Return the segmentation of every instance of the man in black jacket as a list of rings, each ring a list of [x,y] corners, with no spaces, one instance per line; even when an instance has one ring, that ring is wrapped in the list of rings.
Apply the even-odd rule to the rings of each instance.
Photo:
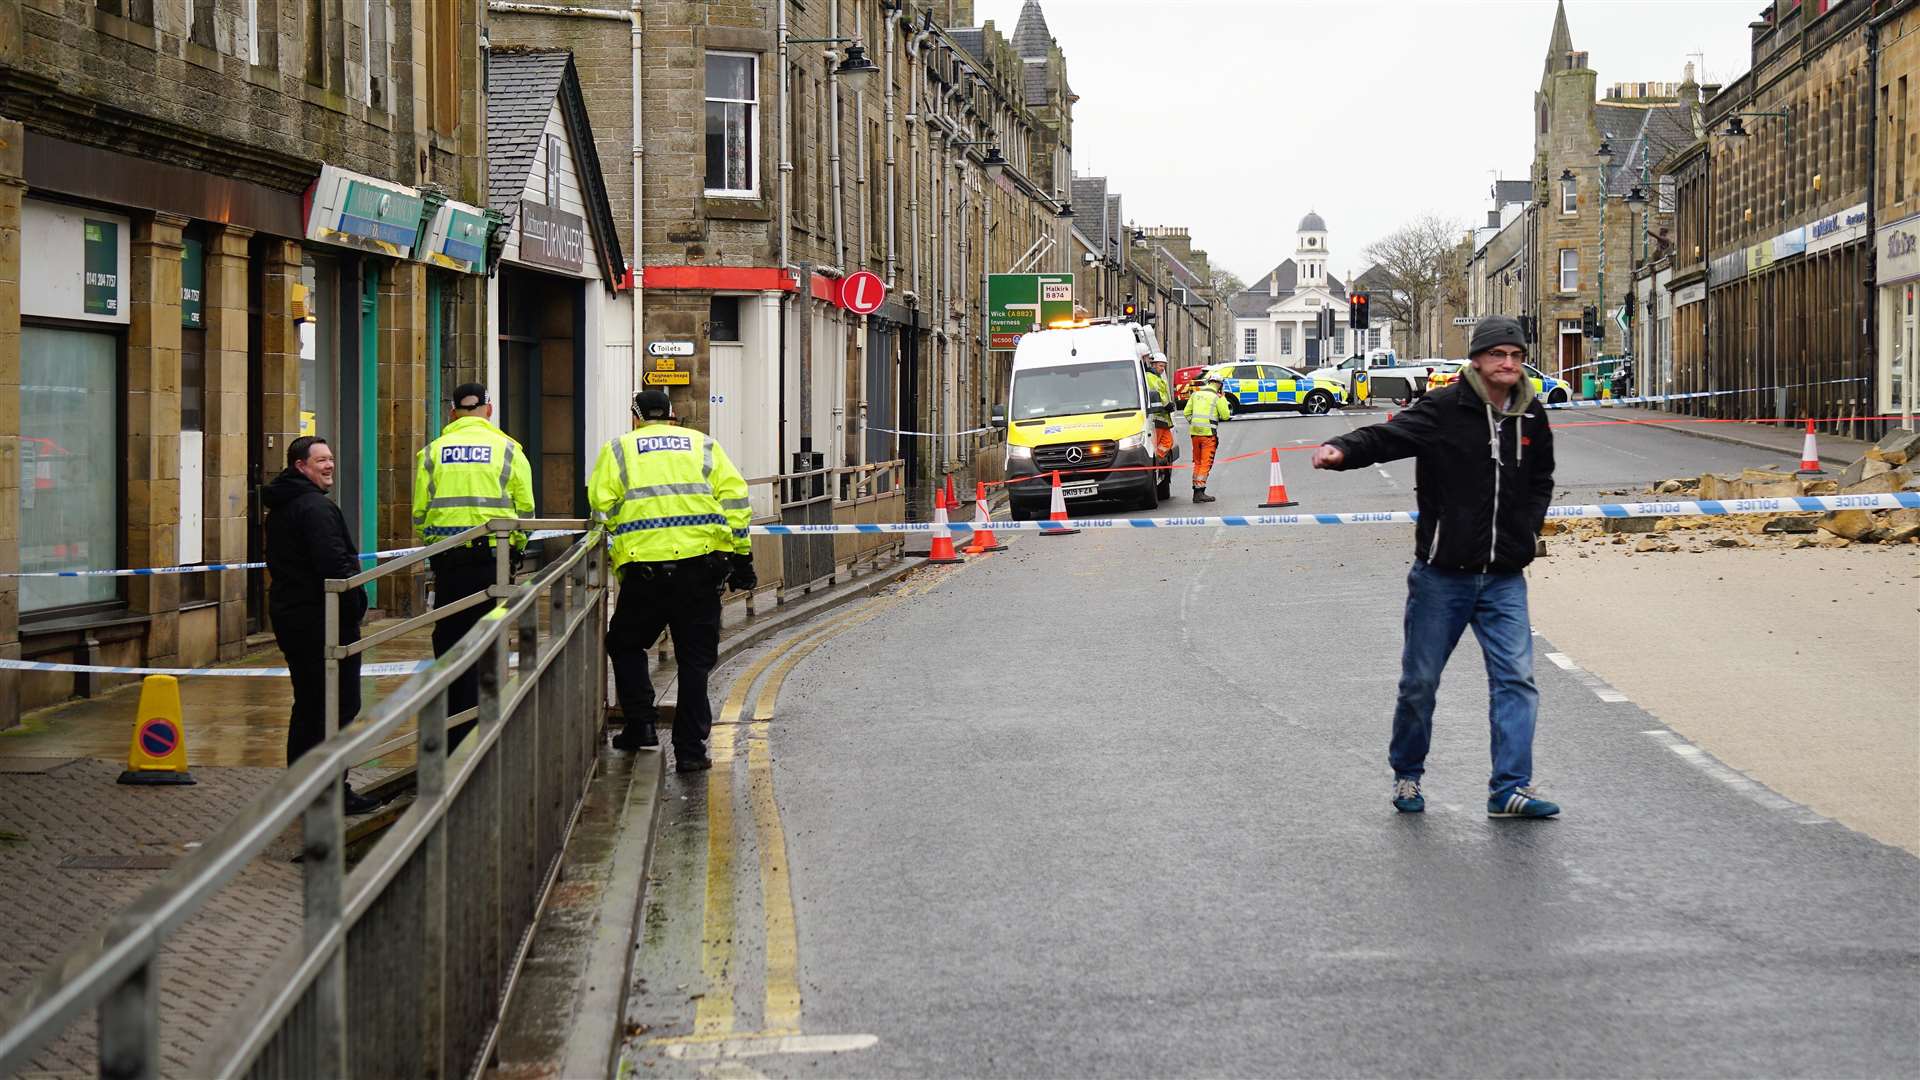
[[[269,611],[276,639],[292,676],[293,700],[286,751],[288,765],[325,739],[324,580],[354,576],[361,570],[357,549],[339,507],[327,495],[334,483],[335,460],[325,438],[304,435],[288,445],[288,467],[265,487],[262,500],[266,508],[266,561],[270,579]],[[360,709],[360,659],[356,656],[339,661],[338,688],[340,725],[350,724]],[[357,641],[367,601],[363,590],[351,590],[341,595],[339,617],[340,645]],[[358,795],[348,786],[344,798],[348,814],[366,813],[378,806],[378,801]]]
[[[1465,628],[1471,624],[1483,651],[1489,679],[1493,766],[1487,812],[1492,817],[1546,818],[1560,811],[1531,788],[1532,744],[1537,707],[1525,576],[1552,496],[1553,448],[1547,417],[1521,365],[1526,357],[1524,333],[1516,320],[1495,315],[1477,323],[1462,380],[1430,394],[1389,423],[1372,425],[1332,439],[1313,455],[1314,468],[1344,470],[1414,456],[1419,517],[1404,620],[1403,663],[1389,756],[1395,776],[1393,804],[1403,813],[1424,810],[1420,785],[1430,741],[1435,695],[1445,664]]]

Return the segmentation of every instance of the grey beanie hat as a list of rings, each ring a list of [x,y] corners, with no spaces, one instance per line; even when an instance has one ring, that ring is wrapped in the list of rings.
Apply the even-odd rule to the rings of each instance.
[[[1487,317],[1476,324],[1470,342],[1469,355],[1474,356],[1498,346],[1509,345],[1526,350],[1527,345],[1521,324],[1513,317],[1496,315]]]

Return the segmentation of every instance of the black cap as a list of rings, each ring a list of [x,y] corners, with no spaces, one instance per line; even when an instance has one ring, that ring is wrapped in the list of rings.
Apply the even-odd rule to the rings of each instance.
[[[1526,342],[1523,329],[1518,321],[1512,317],[1495,315],[1484,318],[1476,324],[1470,341],[1469,352],[1470,357],[1500,346],[1515,346],[1526,352]]]
[[[475,382],[467,382],[454,388],[451,400],[453,408],[464,411],[478,408],[488,403],[485,385]]]
[[[670,399],[666,392],[656,389],[642,390],[634,396],[632,408],[635,414],[642,419],[666,419],[671,417],[672,411]]]

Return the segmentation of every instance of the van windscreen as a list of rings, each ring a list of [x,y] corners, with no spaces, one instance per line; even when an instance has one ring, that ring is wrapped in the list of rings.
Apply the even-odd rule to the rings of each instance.
[[[1047,417],[1140,408],[1138,365],[1127,361],[1104,361],[1092,363],[1030,369],[1016,372],[1013,379],[1011,409],[1013,418],[1023,420]]]

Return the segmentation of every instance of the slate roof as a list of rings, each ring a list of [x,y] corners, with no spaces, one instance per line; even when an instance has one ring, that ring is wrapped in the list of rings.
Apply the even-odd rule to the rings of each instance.
[[[1228,298],[1228,306],[1235,316],[1241,318],[1263,318],[1270,307],[1287,299],[1298,291],[1297,268],[1294,259],[1287,259],[1243,291]],[[1337,277],[1328,274],[1326,290],[1337,296],[1345,295],[1346,287]],[[1270,295],[1270,284],[1277,275],[1279,282],[1278,296]]]
[[[1640,183],[1643,162],[1651,179],[1653,166],[1673,151],[1692,143],[1696,139],[1687,105],[1638,106],[1595,104],[1595,123],[1601,133],[1611,141],[1615,155],[1608,187],[1608,195],[1623,196]]]
[[[1070,197],[1074,213],[1073,224],[1093,245],[1098,251],[1105,252],[1106,236],[1106,177],[1076,177],[1071,180]]]
[[[542,134],[562,82],[571,63],[570,50],[492,49],[487,66],[487,143],[489,207],[511,215],[526,184]]]
[[[592,230],[603,286],[612,291],[627,270],[619,235],[613,218],[583,96],[570,50],[508,46],[491,49],[487,69],[488,207],[504,215],[512,228],[550,111],[559,106],[581,189],[588,227]]]
[[[988,60],[983,28],[956,28],[947,31],[947,36],[984,64]]]
[[[1044,61],[1030,59],[1023,61],[1024,101],[1031,107],[1038,107],[1048,105],[1050,84],[1048,65]]]
[[[1023,57],[1046,57],[1053,40],[1038,0],[1026,0],[1017,22],[1012,42],[1017,53]]]

